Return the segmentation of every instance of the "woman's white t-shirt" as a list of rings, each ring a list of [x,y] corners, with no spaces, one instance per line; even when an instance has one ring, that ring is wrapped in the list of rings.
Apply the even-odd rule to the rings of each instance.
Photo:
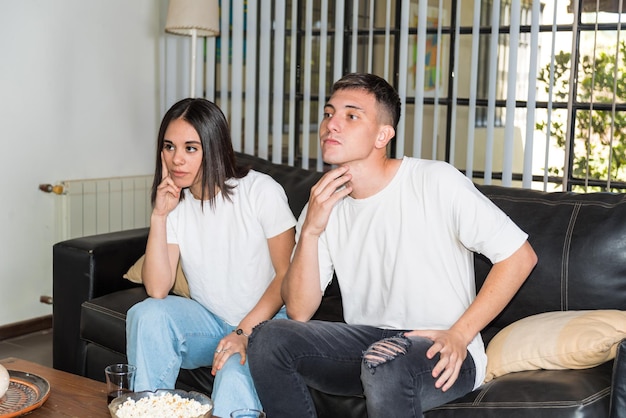
[[[215,198],[215,209],[205,200],[203,209],[199,200],[195,199],[188,189],[184,189],[185,197],[167,217],[167,243],[179,245],[181,265],[189,284],[191,297],[230,325],[237,325],[241,320],[257,303],[274,277],[275,273],[269,251],[267,240],[282,233],[295,225],[296,221],[288,205],[286,194],[281,186],[268,175],[251,170],[243,179],[230,179],[228,183],[234,185],[231,201],[227,200],[220,194]]]
[[[473,252],[484,254],[494,263],[506,259],[522,246],[527,237],[505,214],[475,188],[471,181],[447,163],[405,157],[392,181],[382,190],[373,196],[363,199],[354,199],[348,196],[336,205],[331,214],[326,228],[319,241],[320,278],[322,290],[328,285],[335,270],[340,284],[345,321],[350,324],[361,324],[388,329],[449,329],[464,312],[476,297]],[[474,359],[477,369],[476,383],[480,384],[484,378],[486,359],[483,343],[479,333],[468,348]],[[299,225],[303,221],[308,207],[304,208]]]

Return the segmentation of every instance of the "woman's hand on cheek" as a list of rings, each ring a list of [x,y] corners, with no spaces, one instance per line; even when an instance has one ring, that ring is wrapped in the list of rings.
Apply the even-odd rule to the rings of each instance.
[[[157,190],[153,213],[158,216],[167,216],[177,205],[180,199],[180,194],[181,190],[173,181],[169,175],[169,171],[162,155],[161,161],[162,167],[162,178],[161,182],[157,188]]]

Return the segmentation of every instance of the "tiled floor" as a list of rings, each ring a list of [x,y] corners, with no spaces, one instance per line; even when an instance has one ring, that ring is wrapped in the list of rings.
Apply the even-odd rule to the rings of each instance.
[[[22,336],[0,341],[0,358],[15,357],[34,362],[45,366],[52,367],[52,330],[45,330]]]

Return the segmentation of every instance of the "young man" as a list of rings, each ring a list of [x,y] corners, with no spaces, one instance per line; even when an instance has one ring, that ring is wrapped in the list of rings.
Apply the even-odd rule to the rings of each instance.
[[[527,235],[453,167],[445,163],[411,158],[389,159],[385,148],[394,135],[400,116],[400,100],[394,89],[382,78],[369,74],[348,74],[333,85],[333,93],[324,108],[324,118],[319,129],[324,162],[339,166],[325,174],[311,190],[310,199],[298,222],[296,248],[281,290],[290,317],[295,320],[273,320],[257,326],[249,342],[250,367],[260,399],[270,418],[316,417],[315,409],[306,385],[328,393],[342,395],[365,394],[368,417],[421,417],[424,411],[469,393],[483,381],[487,359],[479,332],[506,306],[536,264],[536,256],[527,240]],[[319,306],[324,290],[335,272],[340,284],[346,324],[308,321]],[[482,253],[494,263],[481,291],[476,296],[472,252]]]

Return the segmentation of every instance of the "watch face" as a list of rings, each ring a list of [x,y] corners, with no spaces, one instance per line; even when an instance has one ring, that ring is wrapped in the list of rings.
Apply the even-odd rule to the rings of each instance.
[[[241,329],[237,329],[236,332],[237,335],[241,335],[243,334],[243,330]]]

